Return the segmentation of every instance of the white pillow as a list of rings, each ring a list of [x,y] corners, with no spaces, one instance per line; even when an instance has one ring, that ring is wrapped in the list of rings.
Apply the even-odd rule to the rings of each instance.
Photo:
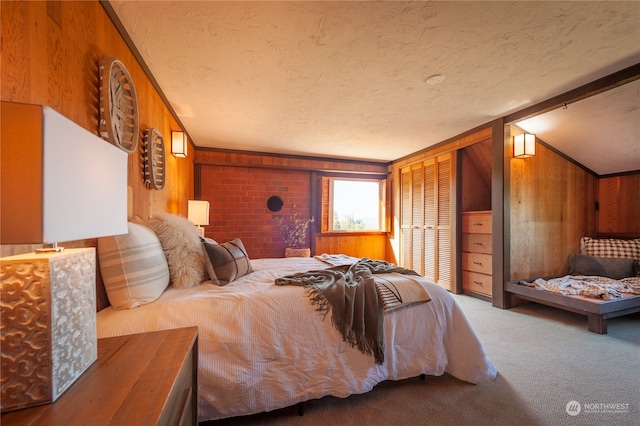
[[[157,299],[169,285],[169,269],[159,240],[155,233],[144,225],[128,222],[128,234],[115,236],[103,237],[98,239],[98,255],[101,273],[108,298],[114,309],[131,309],[151,302]]]
[[[189,288],[201,284],[207,277],[204,255],[200,238],[197,228],[187,219],[179,215],[165,213],[149,220],[147,224],[157,235],[167,260],[172,286],[178,288]]]

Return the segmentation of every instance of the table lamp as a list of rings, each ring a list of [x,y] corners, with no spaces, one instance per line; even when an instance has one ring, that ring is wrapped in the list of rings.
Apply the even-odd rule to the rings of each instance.
[[[127,233],[127,153],[74,123],[48,106],[1,102],[0,107],[1,123],[0,244],[45,244],[45,252],[32,252],[0,259],[2,317],[1,330],[1,360],[2,366],[0,406],[2,412],[55,401],[97,358],[96,315],[96,264],[95,247],[63,250],[57,243]]]
[[[198,200],[188,200],[188,220],[195,224],[201,237],[204,237],[204,228],[200,225],[209,225],[209,208],[210,204],[208,201]]]

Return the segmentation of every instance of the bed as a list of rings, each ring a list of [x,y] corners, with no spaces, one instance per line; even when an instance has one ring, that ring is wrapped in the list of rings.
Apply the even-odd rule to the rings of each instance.
[[[249,259],[240,240],[221,244],[227,256],[233,257],[232,280],[220,283],[228,277],[220,266],[217,270],[205,247],[202,251],[206,271],[218,274],[194,285],[185,286],[174,273],[176,261],[158,232],[168,266],[171,283],[151,297],[149,287],[143,291],[138,288],[148,286],[148,275],[157,275],[158,266],[149,266],[143,274],[139,264],[153,265],[151,244],[135,236],[142,232],[152,239],[153,235],[140,224],[130,223],[128,235],[100,239],[98,246],[101,273],[112,305],[97,312],[97,332],[99,338],[196,325],[199,329],[198,395],[198,419],[202,421],[245,415],[274,410],[329,395],[341,397],[368,392],[381,381],[447,373],[461,380],[475,384],[496,378],[496,368],[487,358],[481,344],[462,311],[449,293],[439,286],[419,276],[406,276],[426,290],[431,300],[385,313],[383,317],[384,360],[380,362],[345,342],[336,327],[311,304],[305,286],[275,285],[275,279],[308,271],[332,268],[331,264],[317,258]],[[117,293],[123,286],[128,287],[128,299],[138,299],[124,307]],[[111,279],[121,272],[125,274],[125,282]],[[180,257],[185,258],[185,248],[180,246]]]
[[[580,253],[569,255],[569,274],[561,277],[544,277],[510,281],[505,284],[505,290],[508,300],[508,306],[516,306],[521,299],[546,305],[587,316],[589,331],[599,334],[607,334],[607,319],[640,312],[640,239],[636,238],[621,239],[617,238],[600,238],[582,237],[580,244]]]

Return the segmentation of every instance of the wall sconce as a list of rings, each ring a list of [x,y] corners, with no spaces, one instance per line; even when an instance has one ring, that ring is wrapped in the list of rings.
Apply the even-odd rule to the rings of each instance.
[[[171,151],[174,156],[181,158],[187,158],[187,147],[188,143],[186,134],[182,131],[175,131],[171,130]]]
[[[2,363],[0,406],[2,412],[53,402],[72,385],[97,358],[96,311],[96,259],[94,247],[62,249],[56,243],[127,233],[127,175],[128,153],[79,126],[47,106],[2,102],[0,174],[0,209],[1,225],[0,244],[52,244],[51,250],[21,254],[0,259],[0,291],[2,310],[1,338],[0,342]]]
[[[195,224],[197,226],[200,236],[204,238],[204,228],[200,225],[209,225],[209,210],[210,204],[208,201],[198,200],[188,200],[188,220]]]
[[[535,135],[528,133],[524,133],[519,135],[514,136],[513,141],[513,154],[514,158],[525,158],[535,156]]]

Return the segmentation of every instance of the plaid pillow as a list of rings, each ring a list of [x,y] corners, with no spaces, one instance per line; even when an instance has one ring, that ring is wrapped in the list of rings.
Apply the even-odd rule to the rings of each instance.
[[[596,239],[589,237],[583,237],[581,240],[581,254],[591,256],[611,258],[630,258],[640,261],[640,239],[625,240],[617,239]]]

